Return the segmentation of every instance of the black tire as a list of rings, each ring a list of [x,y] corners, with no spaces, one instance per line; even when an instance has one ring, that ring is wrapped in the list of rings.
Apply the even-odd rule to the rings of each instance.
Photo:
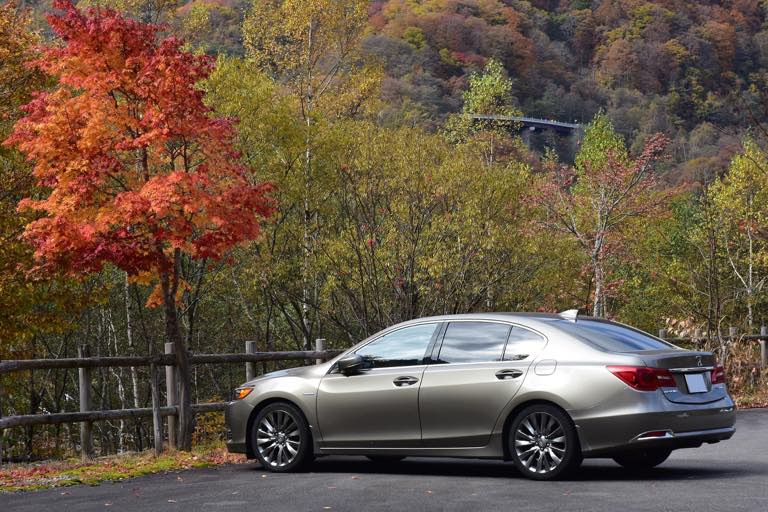
[[[272,472],[291,472],[299,469],[313,458],[313,444],[308,424],[302,412],[295,406],[287,402],[275,402],[264,407],[257,415],[252,424],[250,435],[253,452],[263,468]]]
[[[366,457],[373,462],[380,463],[392,463],[399,462],[406,458],[405,456],[389,455],[367,455]]]
[[[583,460],[580,444],[575,428],[570,418],[560,409],[554,406],[545,404],[535,404],[522,409],[510,422],[506,435],[510,455],[515,465],[524,477],[536,480],[555,480],[577,469]]]
[[[613,460],[625,468],[635,470],[647,470],[656,467],[665,461],[671,455],[671,450],[667,449],[657,449],[649,449],[638,451],[629,452],[613,457]]]

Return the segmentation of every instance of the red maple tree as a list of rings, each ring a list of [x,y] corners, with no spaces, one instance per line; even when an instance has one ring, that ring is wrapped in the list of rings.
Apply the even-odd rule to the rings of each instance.
[[[113,10],[77,10],[69,0],[56,0],[53,5],[58,11],[47,19],[62,43],[46,46],[33,65],[58,81],[52,91],[38,93],[28,105],[6,144],[17,146],[33,164],[37,183],[51,192],[44,199],[26,198],[19,207],[39,212],[40,218],[27,226],[24,236],[34,247],[38,270],[58,269],[76,276],[98,271],[108,262],[133,275],[151,279],[157,285],[152,297],[164,307],[166,337],[175,343],[180,379],[179,447],[190,449],[192,426],[188,354],[180,330],[177,296],[185,286],[180,275],[181,257],[220,259],[235,245],[258,237],[261,221],[272,212],[267,185],[253,182],[250,170],[241,165],[233,146],[234,133],[232,120],[216,118],[203,103],[203,92],[195,85],[212,71],[213,59],[183,51],[180,39],[158,37],[160,27],[130,20]]]
[[[663,156],[669,140],[662,134],[655,134],[646,143],[640,155],[633,159],[612,149],[604,150],[602,162],[585,161],[581,170],[549,161],[546,178],[541,181],[533,200],[543,210],[544,216],[540,222],[546,228],[563,233],[577,242],[578,246],[589,262],[589,269],[594,287],[592,310],[593,316],[601,317],[606,315],[606,298],[610,289],[618,283],[609,283],[605,263],[620,252],[628,235],[625,231],[632,222],[652,218],[663,213],[670,199],[678,190],[673,188],[660,190],[658,177],[654,171],[654,166]]]

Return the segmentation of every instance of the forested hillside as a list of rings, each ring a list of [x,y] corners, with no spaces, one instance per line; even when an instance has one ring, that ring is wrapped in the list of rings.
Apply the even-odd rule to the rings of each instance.
[[[768,62],[768,33],[765,26],[765,7],[759,0],[592,0],[484,1],[430,0],[426,1],[394,0],[371,3],[371,36],[365,41],[366,49],[384,60],[388,77],[382,91],[389,106],[387,119],[395,124],[405,118],[438,123],[441,116],[460,107],[467,75],[492,57],[501,61],[514,81],[513,93],[518,107],[526,115],[587,123],[602,108],[635,151],[650,134],[661,131],[670,136],[676,165],[674,180],[707,177],[722,171],[735,148],[733,135],[741,134],[754,106],[756,91],[764,89]]]
[[[328,348],[343,348],[394,323],[419,316],[476,311],[556,311],[573,308],[679,336],[697,332],[728,366],[741,403],[755,403],[767,372],[738,370],[756,357],[754,346],[731,347],[723,335],[731,326],[752,333],[768,321],[768,31],[764,1],[752,0],[463,0],[100,0],[0,1],[0,203],[0,359],[73,357],[83,342],[98,356],[157,354],[168,339],[196,353],[241,352],[246,340],[256,341],[259,351],[300,350],[325,337]],[[73,371],[19,373],[0,377],[2,415],[75,410],[77,387]],[[94,405],[100,409],[147,406],[151,399],[144,368],[94,370]],[[67,454],[77,443],[76,430],[63,427],[4,431],[11,454]],[[242,367],[201,365],[190,369],[189,398],[193,403],[224,397],[243,380]],[[517,123],[473,120],[472,114],[532,116],[580,123],[583,129],[568,139],[545,132],[526,142]],[[100,422],[95,435],[103,453],[148,446],[147,425]]]
[[[765,26],[766,6],[759,0],[485,0],[372,0],[368,6],[368,26],[362,43],[365,54],[377,58],[387,75],[381,86],[381,122],[388,126],[417,125],[437,130],[448,114],[460,110],[469,74],[482,68],[489,57],[500,61],[512,79],[514,104],[528,116],[587,123],[602,109],[634,150],[638,150],[649,135],[661,130],[671,138],[672,165],[667,178],[672,182],[708,180],[724,170],[750,120],[765,117],[758,100],[765,86],[768,61],[768,31]],[[241,26],[251,3],[247,0],[81,0],[80,5],[123,6],[148,21],[168,22],[173,30],[209,54],[244,55]],[[40,14],[49,6],[46,0],[26,0]]]

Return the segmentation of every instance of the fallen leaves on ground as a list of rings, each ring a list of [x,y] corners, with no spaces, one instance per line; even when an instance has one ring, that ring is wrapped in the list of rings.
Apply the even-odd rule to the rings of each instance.
[[[115,481],[144,475],[228,464],[246,462],[244,456],[228,453],[223,446],[201,446],[190,452],[169,451],[157,457],[150,452],[134,453],[100,457],[89,462],[83,462],[73,459],[62,461],[51,461],[29,464],[11,464],[0,467],[0,493],[49,488],[83,484],[88,485],[96,485],[105,481]],[[184,480],[179,476],[178,481]]]

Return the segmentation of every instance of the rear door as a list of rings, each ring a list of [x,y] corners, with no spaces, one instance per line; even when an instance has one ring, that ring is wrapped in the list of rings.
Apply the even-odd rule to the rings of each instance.
[[[424,372],[419,397],[423,443],[425,447],[476,447],[486,445],[501,411],[517,392],[535,355],[543,347],[544,339],[532,331],[506,323],[486,321],[453,321],[446,326],[441,344],[436,345],[431,358],[431,363]]]

